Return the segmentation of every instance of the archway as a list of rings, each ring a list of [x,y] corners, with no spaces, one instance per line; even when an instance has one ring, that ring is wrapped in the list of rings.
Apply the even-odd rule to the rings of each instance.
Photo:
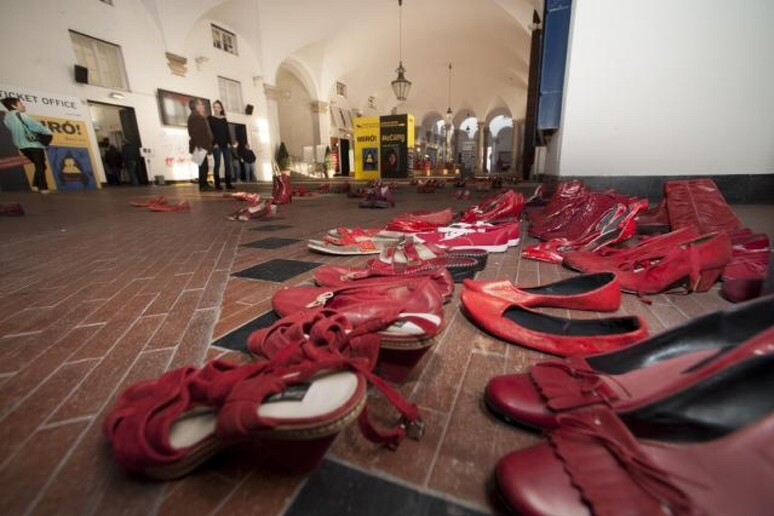
[[[291,158],[291,163],[296,168],[299,163],[315,163],[315,121],[316,115],[313,111],[313,95],[308,86],[308,81],[298,75],[298,67],[283,63],[277,73],[276,87],[278,94],[277,105],[278,109],[279,137],[278,141],[284,143]]]

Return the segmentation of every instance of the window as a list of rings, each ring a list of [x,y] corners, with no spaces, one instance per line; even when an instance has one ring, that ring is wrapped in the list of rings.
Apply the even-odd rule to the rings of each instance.
[[[337,81],[336,84],[336,91],[337,95],[338,95],[345,98],[347,97],[347,88],[346,84]]]
[[[70,35],[77,64],[88,69],[88,84],[115,89],[128,90],[128,83],[121,48],[117,45],[93,38],[70,30]]]
[[[211,24],[213,43],[214,47],[235,55],[238,55],[237,48],[236,34]]]
[[[222,102],[225,110],[229,112],[236,112],[240,113],[244,111],[241,88],[241,83],[224,77],[218,77],[218,81],[220,94],[220,99]]]

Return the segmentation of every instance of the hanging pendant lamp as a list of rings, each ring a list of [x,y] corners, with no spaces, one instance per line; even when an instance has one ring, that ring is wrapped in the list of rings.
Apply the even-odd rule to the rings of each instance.
[[[452,63],[449,63],[448,70],[449,70],[448,75],[448,106],[445,117],[445,122],[447,129],[451,126],[453,119],[453,114],[452,110],[450,106],[451,102],[451,83]]]
[[[402,62],[402,0],[398,0],[399,8],[399,66],[396,70],[397,74],[397,78],[390,83],[398,101],[405,101],[409,94],[412,84],[405,76],[405,69]]]

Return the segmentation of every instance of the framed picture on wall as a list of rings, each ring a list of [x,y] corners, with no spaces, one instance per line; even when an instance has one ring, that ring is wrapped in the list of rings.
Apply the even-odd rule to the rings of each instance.
[[[190,113],[189,105],[189,101],[200,97],[159,89],[158,93],[159,111],[162,124],[166,126],[187,127],[187,120]],[[211,112],[210,100],[201,98],[205,105],[205,116],[209,116]]]

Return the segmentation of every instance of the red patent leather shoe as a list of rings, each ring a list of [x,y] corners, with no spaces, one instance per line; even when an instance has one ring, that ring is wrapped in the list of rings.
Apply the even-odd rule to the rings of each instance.
[[[774,415],[769,402],[767,413],[754,407],[752,421],[741,418],[739,428],[716,439],[703,441],[707,437],[694,434],[688,443],[651,441],[639,438],[613,412],[602,410],[565,417],[560,428],[549,435],[549,442],[508,454],[498,462],[495,472],[496,483],[502,499],[513,512],[529,516],[584,515],[608,516],[629,515],[714,515],[743,514],[747,516],[765,516],[771,513],[774,500],[771,487],[774,483]],[[731,398],[719,404],[734,413]]]
[[[475,324],[489,333],[505,341],[554,355],[569,356],[601,353],[624,347],[647,337],[647,326],[645,321],[635,316],[594,319],[572,320],[540,313],[499,298],[480,292],[464,289],[461,298],[463,306]]]
[[[446,226],[452,222],[454,214],[450,208],[445,209],[437,212],[407,212],[395,218],[384,228],[389,231],[396,231],[406,233],[415,233],[415,232],[432,230],[437,227]]]
[[[604,404],[624,416],[652,411],[675,394],[724,371],[728,371],[753,358],[772,354],[774,339],[770,317],[774,310],[774,295],[760,300],[701,317],[623,350],[601,355],[542,362],[532,367],[529,373],[504,375],[492,378],[488,383],[485,393],[485,401],[489,409],[506,421],[537,428],[553,428],[557,426],[559,416],[570,411],[587,410]],[[680,416],[687,427],[690,415]]]
[[[486,222],[490,223],[508,221],[517,221],[520,217],[525,205],[524,196],[512,190],[509,190],[489,201],[468,209],[462,216],[460,220],[467,223]]]
[[[706,292],[720,277],[724,268],[731,259],[731,243],[727,234],[723,232],[704,235],[670,248],[662,248],[643,259],[635,253],[626,261],[619,256],[615,258],[616,265],[612,267],[602,259],[598,264],[592,262],[587,272],[613,271],[618,276],[622,290],[639,294],[657,294],[682,285],[687,292]]]
[[[535,287],[518,287],[507,281],[485,281],[465,280],[463,284],[465,289],[484,293],[524,307],[547,307],[564,308],[577,310],[614,311],[619,310],[621,297],[620,286],[614,273],[598,273],[596,274],[582,275]]]

